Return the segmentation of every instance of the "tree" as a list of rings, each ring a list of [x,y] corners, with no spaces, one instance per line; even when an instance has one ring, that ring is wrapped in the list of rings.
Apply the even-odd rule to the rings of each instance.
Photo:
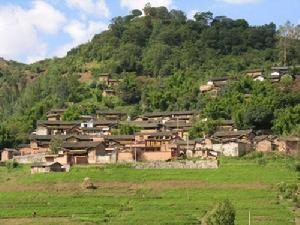
[[[269,129],[272,127],[273,113],[272,109],[270,106],[264,105],[253,105],[249,107],[243,112],[242,118],[243,118],[242,124],[243,122],[243,128],[263,129]]]
[[[141,88],[138,83],[134,74],[127,74],[119,85],[118,90],[118,94],[121,99],[127,104],[138,104],[141,98]]]
[[[205,135],[210,135],[214,133],[218,124],[219,124],[219,121],[209,119],[205,121],[200,121],[194,124],[193,125],[191,129],[189,131],[189,137],[192,139],[203,137],[207,136]]]
[[[209,26],[213,19],[213,13],[209,11],[207,12],[197,12],[194,16],[195,20],[199,23],[202,25],[200,26]]]
[[[215,207],[209,214],[205,220],[205,222],[204,223],[208,225],[234,225],[235,223],[235,210],[231,202],[227,199],[217,204]]]
[[[63,139],[62,138],[58,136],[54,136],[51,140],[50,142],[49,149],[51,150],[52,154],[57,154],[62,146],[63,142]]]
[[[138,9],[134,9],[134,11],[133,9],[131,13],[134,17],[138,17],[142,15],[142,11],[141,11]]]
[[[282,51],[283,57],[283,63],[285,66],[288,65],[288,51],[291,46],[292,42],[295,40],[299,40],[300,38],[300,25],[295,25],[293,24],[289,21],[288,20],[285,24],[280,26],[278,31],[280,40],[279,44]]]
[[[116,135],[132,135],[140,131],[141,129],[140,127],[134,126],[127,124],[119,124],[117,129],[112,132]]]
[[[280,82],[283,86],[285,90],[286,90],[292,86],[293,82],[293,77],[287,74],[286,74],[282,76],[280,80]]]
[[[273,126],[272,128],[275,133],[280,134],[288,135],[290,134],[294,134],[299,130],[300,122],[300,104],[298,104],[293,107],[289,107],[277,110],[275,114],[275,118],[273,122]]]

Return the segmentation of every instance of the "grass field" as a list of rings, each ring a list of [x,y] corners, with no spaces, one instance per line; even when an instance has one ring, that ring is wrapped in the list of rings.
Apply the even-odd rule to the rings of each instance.
[[[278,200],[276,186],[280,182],[295,183],[299,182],[299,174],[287,167],[286,161],[282,159],[269,161],[266,165],[260,165],[254,160],[222,159],[220,169],[194,170],[185,169],[171,170],[137,170],[127,166],[85,167],[73,167],[70,173],[57,173],[30,175],[29,167],[25,166],[9,171],[4,167],[0,168],[0,224],[114,224],[199,224],[199,219],[219,201],[227,198],[231,200],[236,210],[236,224],[248,224],[248,212],[251,211],[252,224],[271,225],[285,225],[294,224],[297,211],[293,210],[291,202]],[[95,190],[85,190],[80,186],[85,177],[90,177],[99,187]],[[37,216],[32,216],[35,211]]]

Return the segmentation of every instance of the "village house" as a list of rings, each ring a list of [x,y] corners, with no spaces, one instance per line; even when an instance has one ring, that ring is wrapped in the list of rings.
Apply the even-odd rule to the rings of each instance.
[[[211,139],[209,138],[197,138],[199,139],[195,139],[195,148],[193,151],[193,157],[200,157],[203,159],[217,159],[217,158],[220,154],[220,153],[213,150],[213,143]]]
[[[47,114],[47,119],[50,121],[62,120],[63,119],[63,115],[66,110],[67,109],[54,109],[50,110]]]
[[[185,155],[185,156],[189,157],[193,157],[193,155],[195,152],[195,140],[176,140],[176,148],[173,148],[172,151],[172,155],[175,157],[180,157]]]
[[[97,110],[96,113],[97,119],[101,120],[114,121],[119,121],[126,120],[127,118],[127,113],[116,111],[105,111]]]
[[[217,126],[216,129],[218,131],[233,131],[234,129],[234,121],[232,120],[221,120]]]
[[[240,130],[234,131],[236,130],[232,131],[218,131],[213,134],[212,139],[212,150],[216,151],[225,156],[230,156],[234,157],[241,156],[249,152],[253,149],[253,145],[252,144],[255,137],[255,133],[251,130]]]
[[[122,146],[127,145],[133,143],[135,140],[135,135],[110,135],[108,136],[104,136],[104,140],[106,144],[106,146],[111,146],[115,144],[124,145]]]
[[[281,66],[283,67],[271,67],[271,76],[281,76],[288,73],[289,67],[285,66]]]
[[[157,122],[145,121],[140,122],[134,121],[127,121],[125,122],[121,122],[120,124],[132,126],[136,127],[140,129],[140,133],[154,133],[160,131],[163,125]]]
[[[81,133],[85,135],[100,136],[107,135],[111,135],[111,130],[118,125],[118,122],[115,120],[89,120],[91,121],[83,122],[81,123],[80,127]]]
[[[194,111],[175,111],[171,112],[158,112],[146,113],[142,116],[147,119],[145,120],[155,121],[159,122],[164,123],[171,120],[176,121],[181,121],[188,122],[193,119],[196,115],[196,112]]]
[[[116,79],[112,79],[110,74],[108,73],[103,73],[99,75],[99,81],[106,85],[106,86],[111,87],[115,86],[119,84],[120,80]]]
[[[258,77],[263,77],[264,73],[264,70],[262,69],[256,69],[254,70],[249,70],[245,72],[246,76],[252,77],[254,79]]]
[[[19,151],[22,156],[27,155],[31,155],[43,153],[48,153],[51,151],[49,147],[52,139],[55,138],[61,139],[62,142],[73,142],[90,141],[94,141],[93,137],[85,135],[39,135],[32,134],[29,136],[30,142],[30,144],[26,145],[19,145],[18,147]]]
[[[35,163],[31,165],[31,174],[41,173],[58,172],[64,172],[65,170],[65,169],[62,164],[61,164],[57,162],[54,162],[50,163]]]
[[[249,70],[245,72],[246,76],[253,78],[253,80],[263,81],[265,79],[264,76],[264,70],[262,69],[256,69],[254,70]]]
[[[110,77],[110,74],[108,73],[103,73],[99,75],[99,81],[107,85],[108,86],[109,81]]]
[[[90,164],[103,163],[109,160],[105,152],[105,146],[103,142],[81,141],[83,142],[65,142],[62,144],[61,151],[60,150],[58,154],[64,156],[60,163],[73,165],[74,164]]]
[[[200,85],[199,89],[201,93],[209,93],[211,97],[216,97],[221,88],[222,88],[227,84],[230,79],[229,77],[218,77],[220,78],[215,78],[211,79],[204,85]]]
[[[108,82],[108,86],[110,87],[117,86],[120,82],[120,80],[116,79],[109,79]]]
[[[1,161],[5,161],[12,160],[14,156],[16,156],[20,155],[19,151],[15,149],[8,148],[4,148],[1,152]]]
[[[175,133],[169,132],[159,132],[155,133],[139,133],[135,135],[135,141],[125,145],[123,149],[118,151],[118,162],[127,162],[135,160],[135,154],[137,151],[137,155],[138,160],[149,161],[164,161],[172,158],[172,153],[171,151],[174,146],[173,142],[177,137]]]
[[[35,133],[37,135],[63,135],[72,134],[76,133],[76,128],[80,127],[81,121],[37,121],[37,127]]]
[[[248,153],[252,150],[253,150],[252,146],[250,143],[246,143],[239,140],[213,140],[212,150],[221,154],[225,156],[236,157],[242,156]]]
[[[217,140],[222,140],[220,141],[226,140],[230,140],[230,141],[234,140],[238,140],[242,142],[248,143],[252,143],[254,138],[255,138],[255,133],[252,131],[254,130],[236,130],[232,131],[218,131],[213,134],[213,138]]]
[[[274,75],[267,77],[267,81],[268,80],[273,83],[277,83],[280,82],[281,78],[281,76],[279,75]]]
[[[133,161],[132,154],[129,150],[130,150],[130,147],[127,146],[135,143],[135,136],[133,135],[109,135],[111,136],[106,136],[104,137],[105,145],[106,146],[105,150],[107,154],[114,155],[116,154],[116,161],[124,162],[128,162]]]
[[[94,115],[80,115],[79,118],[80,121],[84,122],[88,122],[94,120],[96,120],[96,116]]]
[[[273,143],[275,138],[274,136],[268,135],[259,135],[261,136],[256,136],[254,139],[255,150],[261,152],[270,152],[275,150],[276,148],[275,144]]]
[[[112,89],[104,89],[102,93],[102,96],[105,97],[111,97],[115,96],[115,91]]]
[[[290,136],[288,137],[280,137],[276,140],[274,142],[275,146],[276,145],[279,152],[283,152],[287,154],[299,157],[300,155],[300,137]]]

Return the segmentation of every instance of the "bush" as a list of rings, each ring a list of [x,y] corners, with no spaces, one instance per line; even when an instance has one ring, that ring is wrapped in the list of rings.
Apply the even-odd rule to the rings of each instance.
[[[235,210],[231,202],[227,199],[222,202],[218,203],[214,209],[210,212],[204,220],[204,224],[211,225],[234,225],[235,221]]]
[[[278,184],[277,187],[279,194],[283,199],[289,199],[294,201],[299,197],[297,196],[298,190],[298,185],[296,184],[288,184],[284,182],[282,182]]]
[[[10,161],[6,161],[5,165],[7,169],[13,169],[19,167],[19,163],[17,161],[13,160],[8,160]]]
[[[300,172],[300,162],[296,162],[298,163],[295,163],[295,167],[294,167],[296,172]]]

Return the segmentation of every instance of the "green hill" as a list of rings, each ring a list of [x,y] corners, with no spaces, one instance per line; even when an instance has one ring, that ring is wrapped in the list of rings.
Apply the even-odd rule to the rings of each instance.
[[[277,34],[276,26],[272,23],[259,26],[251,26],[246,20],[240,19],[235,20],[224,16],[214,16],[209,12],[197,12],[194,20],[187,19],[183,11],[177,10],[168,11],[165,7],[156,7],[145,6],[143,17],[141,11],[135,9],[127,16],[114,18],[108,30],[96,35],[90,42],[73,49],[62,59],[49,59],[29,65],[25,65],[1,60],[0,69],[0,147],[9,146],[26,141],[28,133],[34,128],[36,120],[45,118],[46,111],[54,107],[69,107],[67,119],[75,119],[78,113],[93,113],[97,109],[106,108],[122,110],[134,115],[147,111],[172,110],[188,110],[192,109],[203,110],[207,116],[213,119],[222,118],[234,118],[240,127],[251,127],[265,120],[270,120],[266,128],[276,127],[275,131],[279,133],[292,133],[295,126],[284,128],[280,125],[282,118],[288,112],[281,112],[285,107],[291,115],[298,114],[300,100],[299,93],[276,88],[267,82],[259,86],[255,82],[242,80],[233,89],[229,88],[216,99],[212,99],[208,96],[199,94],[199,84],[212,77],[229,76],[235,76],[240,80],[245,70],[250,69],[262,68],[268,72],[273,65],[282,65],[282,51],[280,45],[282,39]],[[121,84],[115,88],[116,96],[112,97],[102,97],[102,90],[107,88],[98,80],[99,73],[108,72],[116,78],[123,78]],[[292,39],[293,43],[287,51],[287,59],[290,66],[300,63],[300,46],[298,41]],[[290,116],[290,123],[298,125],[299,121],[298,117]],[[255,115],[255,124],[250,123],[254,118],[243,118],[243,115]],[[278,123],[272,123],[277,119]]]

